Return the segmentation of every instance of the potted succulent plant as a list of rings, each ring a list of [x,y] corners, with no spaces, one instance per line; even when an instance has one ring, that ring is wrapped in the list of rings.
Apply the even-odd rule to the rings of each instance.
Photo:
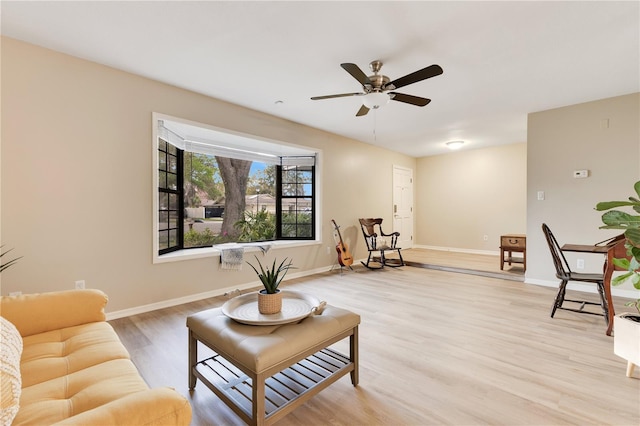
[[[259,270],[251,263],[247,262],[257,274],[264,288],[258,292],[258,304],[259,312],[266,315],[280,313],[282,306],[282,294],[278,288],[279,284],[284,278],[289,269],[293,268],[291,259],[287,264],[287,257],[276,267],[277,262],[274,258],[271,268],[265,269],[256,256],[255,257],[258,264]]]
[[[635,213],[640,213],[640,180],[633,185],[637,196],[629,197],[628,201],[615,201],[601,202],[596,205],[596,210],[607,211],[602,217],[603,225],[600,229],[624,229],[625,245],[627,252],[627,257],[614,259],[613,263],[619,268],[627,272],[612,279],[611,284],[615,286],[630,281],[635,289],[640,290],[640,214],[632,214],[619,210],[613,210],[620,207],[631,207]],[[633,373],[634,365],[640,365],[640,298],[625,303],[625,306],[634,307],[637,313],[624,313],[616,315],[614,319],[614,353],[628,361],[626,374],[629,378]]]

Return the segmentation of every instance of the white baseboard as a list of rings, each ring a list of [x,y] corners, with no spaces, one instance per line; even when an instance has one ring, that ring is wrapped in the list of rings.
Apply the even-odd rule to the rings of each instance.
[[[413,248],[427,249],[434,250],[463,253],[476,254],[486,255],[499,256],[501,252],[497,251],[485,250],[467,249],[459,248],[445,247],[425,245],[415,245],[414,243]]]
[[[623,298],[636,299],[640,298],[640,291],[626,289],[622,289],[613,287],[611,293],[614,296]],[[597,294],[597,290],[595,286],[596,285],[582,284],[575,282],[569,282],[567,289]],[[559,281],[553,281],[530,278],[525,278],[525,284],[529,284],[555,288],[557,289],[559,285]]]
[[[107,321],[139,314],[192,302],[218,296],[222,296],[228,293],[234,292],[238,290],[243,291],[261,286],[260,282],[258,280],[251,282],[224,288],[212,290],[207,292],[199,293],[178,298],[166,300],[154,303],[116,311],[106,313]],[[290,279],[300,278],[306,276],[324,272],[331,270],[331,266],[299,272],[287,274],[287,278],[285,282]]]
[[[106,313],[107,321],[148,312],[153,311],[205,299],[224,295],[238,290],[242,291],[258,287],[261,285],[258,280],[252,282],[191,295],[126,309]],[[330,271],[334,266],[328,266],[305,271],[288,274],[286,279],[291,279],[300,278],[318,273],[322,273]],[[612,295],[623,298],[636,299],[640,298],[640,291],[612,288]],[[558,288],[559,282],[555,281],[543,280],[531,278],[525,278],[524,283],[549,287]],[[595,286],[576,283],[570,283],[567,287],[571,290],[581,291],[589,293],[597,293]],[[413,246],[417,248],[426,248],[430,249],[480,254],[496,254],[492,252],[480,251],[466,251],[462,249],[438,248],[430,246]],[[362,258],[361,261],[366,262],[366,258]],[[357,259],[353,264],[360,263]]]

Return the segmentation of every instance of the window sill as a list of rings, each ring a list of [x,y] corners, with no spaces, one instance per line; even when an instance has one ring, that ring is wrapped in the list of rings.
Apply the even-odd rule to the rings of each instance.
[[[158,256],[154,254],[153,263],[164,263],[211,257],[219,257],[223,248],[230,248],[243,247],[246,253],[259,252],[263,251],[260,246],[270,245],[270,249],[290,248],[297,247],[310,246],[320,244],[320,241],[314,240],[307,240],[303,241],[281,241],[246,243],[233,243],[221,244],[210,247],[198,248],[181,250]]]

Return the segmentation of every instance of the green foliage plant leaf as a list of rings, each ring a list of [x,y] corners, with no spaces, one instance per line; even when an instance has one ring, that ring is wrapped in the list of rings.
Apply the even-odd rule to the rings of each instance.
[[[238,241],[243,242],[268,241],[275,239],[276,227],[275,215],[263,208],[262,210],[256,213],[250,211],[246,211],[242,220],[238,221],[234,224],[234,228],[239,231]]]
[[[627,270],[628,270],[630,265],[630,261],[628,259],[624,258],[614,258],[613,261],[614,265],[622,269]]]
[[[636,228],[640,227],[640,216],[633,215],[617,210],[613,210],[607,212],[602,215],[602,221],[611,229],[621,229]]]
[[[0,272],[1,272],[13,265],[20,259],[23,257],[21,255],[20,257],[12,259],[4,263],[0,262]],[[13,248],[5,251],[3,253],[1,250],[4,246],[0,246],[0,254],[0,258],[4,256],[13,250]]]
[[[258,264],[260,271],[251,263],[247,262],[252,268],[258,276],[265,290],[269,294],[276,293],[279,285],[284,278],[289,269],[296,268],[292,266],[292,259],[287,264],[287,257],[276,267],[277,260],[274,259],[273,263],[270,268],[264,268],[257,256],[254,256]]]
[[[640,229],[632,228],[626,230],[624,234],[626,239],[629,244],[638,250],[632,250],[632,254],[638,259],[640,252]]]
[[[624,229],[625,243],[627,254],[631,259],[614,259],[613,262],[619,268],[627,271],[627,272],[612,279],[611,284],[615,286],[626,282],[629,278],[634,288],[640,290],[640,214],[631,214],[618,210],[610,210],[622,207],[631,207],[635,213],[640,213],[640,181],[636,181],[634,185],[635,196],[630,196],[627,201],[609,201],[597,203],[595,209],[599,211],[609,210],[602,215],[602,222],[606,225],[599,227],[602,229]],[[633,306],[640,314],[640,298],[636,300],[625,304],[627,306]]]
[[[601,202],[597,203],[595,209],[598,211],[602,211],[609,210],[613,208],[621,207],[638,205],[639,203],[632,201],[609,201],[605,202]]]
[[[635,273],[633,272],[626,272],[628,273],[614,277],[611,281],[612,286],[617,286],[622,284],[630,277]]]

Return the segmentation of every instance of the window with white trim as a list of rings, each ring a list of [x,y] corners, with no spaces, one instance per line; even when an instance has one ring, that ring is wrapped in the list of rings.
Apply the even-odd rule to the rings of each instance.
[[[316,240],[316,169],[317,153],[308,149],[256,138],[163,117],[153,121],[156,125],[154,152],[157,157],[156,168],[157,189],[154,196],[156,253],[160,255],[189,248],[208,247],[219,243],[288,240]]]

